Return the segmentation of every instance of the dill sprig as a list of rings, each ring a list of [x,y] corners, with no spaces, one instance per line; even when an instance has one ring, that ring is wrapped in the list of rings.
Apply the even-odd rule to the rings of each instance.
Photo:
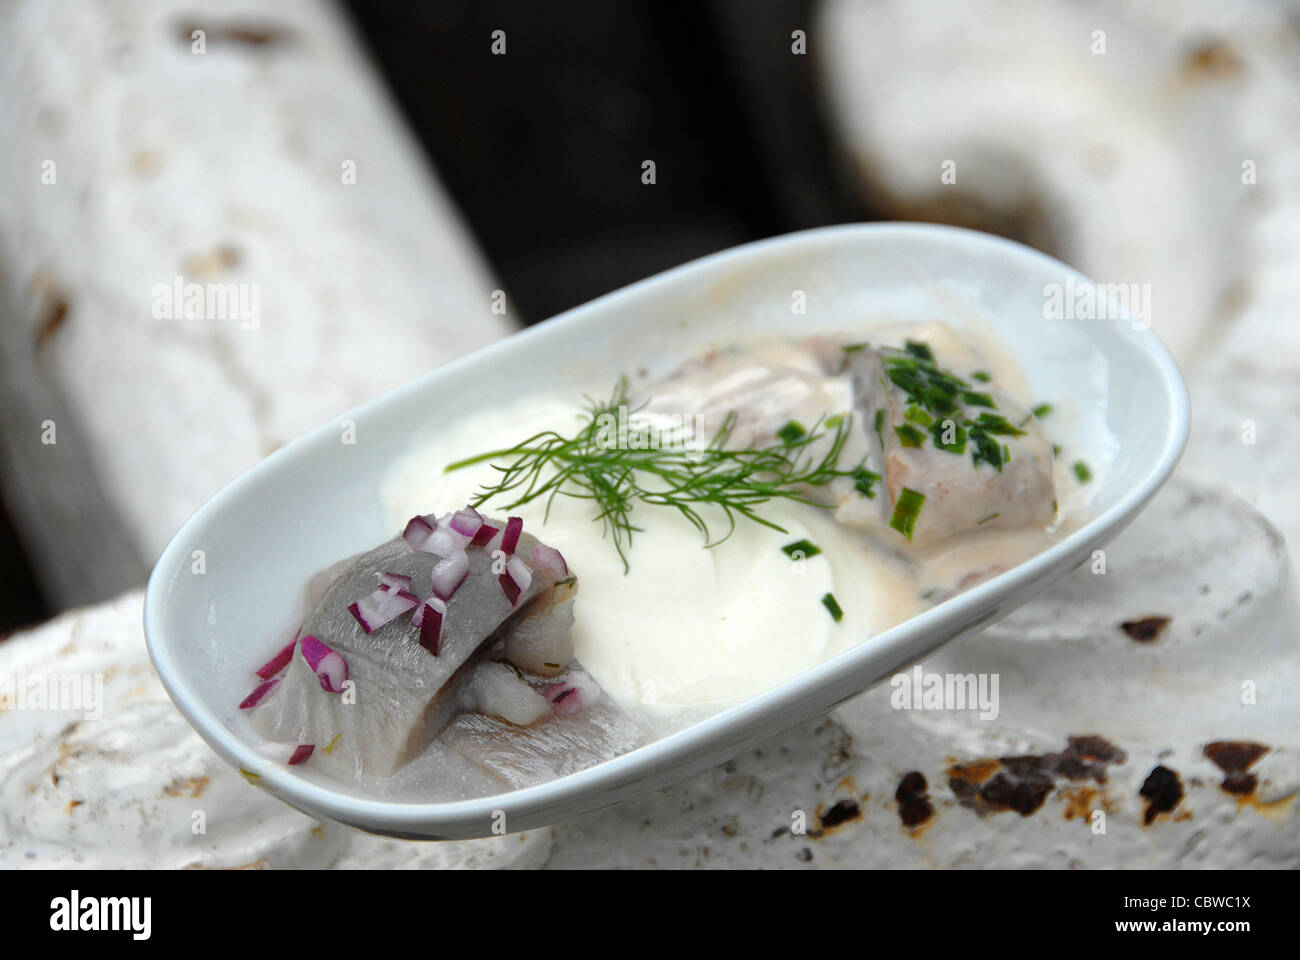
[[[811,499],[808,488],[824,487],[838,477],[849,477],[860,494],[874,498],[873,486],[880,478],[861,463],[844,470],[837,464],[849,435],[850,416],[821,417],[811,429],[783,429],[777,442],[764,447],[728,448],[737,424],[736,412],[729,413],[705,447],[674,444],[668,447],[630,448],[609,444],[608,418],[628,417],[627,379],[621,376],[608,401],[587,400],[588,407],[579,430],[569,438],[554,430],[541,431],[513,446],[484,453],[448,464],[446,472],[489,461],[500,476],[494,483],[484,484],[473,502],[477,507],[494,498],[513,497],[502,509],[508,510],[545,497],[547,518],[556,496],[593,500],[604,535],[611,538],[626,572],[629,568],[627,553],[635,534],[644,530],[633,522],[633,511],[639,504],[673,508],[700,531],[708,548],[728,540],[741,517],[785,534],[784,527],[759,515],[756,509],[774,498],[826,508],[832,505]],[[712,540],[702,509],[719,508],[727,520],[726,534]],[[830,437],[830,446],[822,456],[811,455],[809,448],[824,437]]]

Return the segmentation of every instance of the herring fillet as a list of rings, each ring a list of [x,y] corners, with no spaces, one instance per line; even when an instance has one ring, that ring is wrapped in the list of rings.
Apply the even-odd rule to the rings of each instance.
[[[439,656],[434,657],[418,643],[419,633],[406,613],[367,635],[347,607],[376,589],[379,574],[387,572],[411,576],[417,596],[428,596],[435,555],[413,550],[399,536],[358,558],[327,588],[301,630],[301,636],[314,635],[346,659],[355,697],[324,692],[298,649],[281,681],[252,713],[252,727],[270,742],[315,742],[318,768],[353,781],[363,775],[389,776],[435,740],[460,707],[458,693],[469,669],[504,633],[509,624],[550,593],[558,580],[538,564],[531,583],[512,607],[492,569],[492,557],[486,548],[468,547],[469,574],[447,604]],[[538,538],[523,532],[515,554],[530,559]]]
[[[970,440],[964,453],[956,454],[935,447],[928,435],[921,447],[903,447],[894,427],[903,423],[908,399],[904,391],[887,378],[882,351],[867,346],[846,356],[845,366],[853,385],[855,419],[866,432],[870,461],[883,475],[884,496],[845,502],[836,513],[837,520],[848,525],[868,528],[885,526],[904,487],[926,496],[910,540],[916,546],[924,546],[970,530],[1015,530],[1049,525],[1057,514],[1053,451],[1036,418],[1012,398],[988,385],[981,385],[997,405],[997,411],[1025,432],[1019,436],[998,436],[994,439],[1007,446],[1010,456],[1000,470],[987,464],[973,465]],[[880,435],[873,430],[876,413],[885,411]]]
[[[439,741],[460,757],[512,789],[527,787],[566,775],[614,758],[641,745],[645,732],[606,696],[601,696],[595,704],[569,716],[554,716],[539,724],[521,728],[490,715],[466,712],[456,717]],[[541,694],[552,681],[530,674],[525,681]],[[575,661],[570,669],[579,669]]]

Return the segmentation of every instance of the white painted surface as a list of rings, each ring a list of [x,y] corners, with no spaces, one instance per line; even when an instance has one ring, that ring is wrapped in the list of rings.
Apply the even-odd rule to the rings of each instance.
[[[187,516],[221,486],[279,446],[331,416],[511,331],[515,323],[490,311],[491,280],[451,207],[334,6],[319,0],[289,0],[276,4],[125,0],[110,4],[27,1],[0,9],[0,183],[0,352],[3,356],[5,489],[51,599],[59,606],[104,598],[141,582],[156,556]],[[195,284],[242,284],[247,313],[199,318],[155,318],[156,285],[171,286],[178,275]],[[268,33],[272,41],[261,45],[229,38],[235,27]],[[205,54],[192,53],[191,25],[207,27]],[[67,308],[61,328],[40,334],[60,300]],[[40,443],[45,420],[57,424],[57,444]],[[345,162],[355,164],[355,183],[343,183]],[[54,184],[42,183],[47,161],[53,163]]]

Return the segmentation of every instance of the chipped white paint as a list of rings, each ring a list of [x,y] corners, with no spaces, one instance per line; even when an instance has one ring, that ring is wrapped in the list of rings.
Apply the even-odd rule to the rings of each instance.
[[[102,719],[65,711],[0,708],[0,867],[280,868],[285,867],[472,867],[541,864],[549,848],[548,831],[465,842],[415,844],[376,838],[332,822],[321,822],[295,811],[248,782],[213,753],[172,706],[154,672],[141,637],[142,594],[136,590],[108,604],[70,613],[0,644],[0,675],[100,674],[104,679],[105,704]]]
[[[0,6],[0,184],[0,353],[3,357],[5,489],[51,600],[61,606],[105,598],[142,581],[153,559],[187,516],[218,488],[285,442],[343,410],[510,332],[514,320],[491,313],[492,280],[335,6],[318,0],[287,0],[275,4],[129,0],[95,5],[57,1]],[[172,288],[178,276],[211,292],[228,283],[256,313],[204,309],[204,319],[170,317],[155,288]],[[192,52],[191,27],[206,27],[205,53]],[[57,444],[41,444],[41,422],[57,423]],[[42,182],[50,161],[55,182]]]

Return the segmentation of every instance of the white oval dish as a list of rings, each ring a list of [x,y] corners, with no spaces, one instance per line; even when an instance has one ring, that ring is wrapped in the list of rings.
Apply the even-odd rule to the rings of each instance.
[[[548,824],[641,794],[727,758],[803,720],[815,717],[952,639],[977,631],[1027,601],[1090,556],[1129,522],[1169,476],[1184,448],[1190,423],[1187,392],[1175,363],[1154,334],[1126,317],[1111,296],[1101,319],[1046,319],[1047,285],[1076,289],[1087,281],[1058,261],[1015,243],[977,232],[922,224],[874,224],[831,227],[769,239],[703,258],[601,298],[458,360],[358,408],[282,448],[218,493],[190,518],[163,552],[148,582],[144,625],[150,653],[163,683],[180,710],[215,751],[284,801],[308,813],[392,836],[443,840],[488,835],[503,813],[511,833]],[[385,476],[432,417],[446,420],[528,390],[564,390],[644,368],[660,372],[708,343],[767,333],[794,335],[851,330],[855,322],[934,320],[993,333],[1023,370],[1031,395],[1075,400],[1053,434],[1068,437],[1072,457],[1087,460],[1095,472],[1083,505],[1088,520],[1045,552],[735,707],[616,759],[538,786],[468,801],[419,803],[374,799],[341,784],[306,778],[259,753],[235,708],[249,686],[249,670],[280,636],[292,635],[305,585],[318,571],[391,538],[380,493]],[[791,310],[802,291],[806,314]]]

